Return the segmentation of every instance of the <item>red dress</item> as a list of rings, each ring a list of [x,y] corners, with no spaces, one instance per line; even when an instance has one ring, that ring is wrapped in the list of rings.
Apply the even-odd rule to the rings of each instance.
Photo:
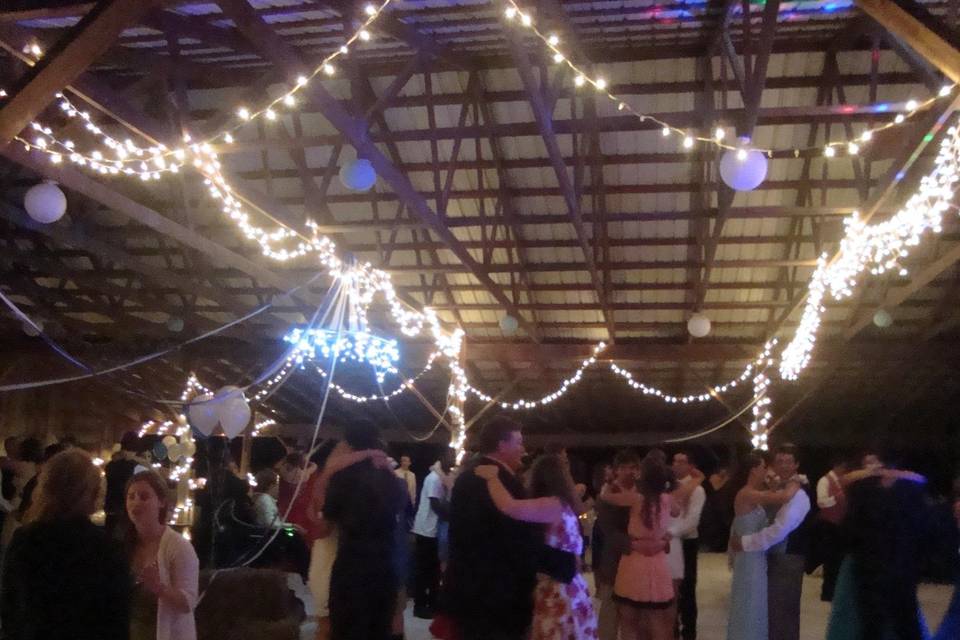
[[[568,585],[539,573],[534,593],[534,611],[531,640],[594,640],[598,639],[597,620],[587,586],[579,572]],[[545,541],[547,545],[579,556],[582,549],[582,539],[578,520],[571,508],[565,505],[561,521],[551,524],[546,533]]]

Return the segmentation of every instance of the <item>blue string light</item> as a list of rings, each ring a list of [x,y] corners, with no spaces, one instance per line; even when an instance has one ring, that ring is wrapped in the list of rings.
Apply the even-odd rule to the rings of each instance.
[[[306,360],[337,358],[339,362],[355,361],[369,363],[374,370],[378,382],[383,382],[387,373],[398,374],[396,365],[399,360],[399,348],[396,340],[382,338],[361,330],[351,331],[343,330],[339,332],[323,328],[313,328],[309,329],[293,328],[283,340],[296,346],[292,357],[300,365]]]

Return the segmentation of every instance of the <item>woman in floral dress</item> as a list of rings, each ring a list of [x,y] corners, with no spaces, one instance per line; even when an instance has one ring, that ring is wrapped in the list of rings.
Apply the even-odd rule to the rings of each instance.
[[[544,455],[536,460],[529,473],[529,499],[514,499],[498,479],[496,466],[477,466],[475,473],[486,480],[494,503],[500,511],[512,518],[528,522],[545,524],[545,544],[580,557],[583,543],[576,511],[575,486],[563,461],[557,455]],[[579,571],[568,584],[539,573],[534,595],[534,611],[530,640],[597,640],[597,620],[586,583]]]

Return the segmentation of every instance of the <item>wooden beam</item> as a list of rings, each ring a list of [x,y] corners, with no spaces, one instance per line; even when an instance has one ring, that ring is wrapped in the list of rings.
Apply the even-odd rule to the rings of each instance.
[[[506,310],[517,317],[519,324],[536,340],[540,338],[537,329],[520,314],[515,305],[449,229],[435,212],[431,210],[423,196],[417,192],[409,180],[369,139],[367,123],[361,118],[355,118],[319,83],[311,83],[305,90],[330,123],[357,149],[358,154],[370,160],[380,178],[390,185],[400,200],[406,203],[410,210],[447,244],[460,261],[476,279],[480,281]],[[297,52],[279,38],[272,28],[259,17],[245,0],[221,0],[221,7],[250,41],[293,82],[307,67]]]
[[[960,83],[960,52],[948,42],[891,0],[853,0],[857,6],[903,42],[935,65],[955,84]]]
[[[91,63],[112,46],[118,35],[128,26],[134,23],[155,4],[156,0],[100,0],[57,44],[8,91],[9,97],[0,110],[0,145],[5,144],[26,127],[54,99],[56,94],[76,79]]]

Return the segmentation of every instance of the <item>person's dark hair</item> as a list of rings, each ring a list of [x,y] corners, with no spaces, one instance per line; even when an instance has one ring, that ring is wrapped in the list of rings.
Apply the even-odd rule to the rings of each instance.
[[[65,435],[60,440],[60,444],[64,445],[67,448],[74,447],[78,446],[78,442],[75,436],[71,435]]]
[[[444,472],[449,472],[452,467],[456,464],[456,454],[455,450],[449,447],[444,447],[439,456],[438,460]]]
[[[283,464],[289,467],[294,467],[302,469],[306,467],[307,459],[303,452],[293,451],[285,456],[283,460]]]
[[[686,457],[688,462],[692,465],[694,464],[694,458],[689,449],[683,448],[678,449],[674,450],[669,459],[671,463],[676,455],[682,455]]]
[[[206,441],[207,462],[210,469],[218,469],[227,466],[231,459],[231,455],[229,449],[229,443],[226,438],[216,437],[208,437]]]
[[[544,448],[544,455],[563,455],[566,451],[566,447],[560,444],[556,443],[549,443]]]
[[[70,448],[66,445],[62,443],[56,443],[49,445],[44,449],[43,456],[43,462],[45,463],[59,453],[63,452]]]
[[[331,454],[339,442],[335,439],[330,438],[319,446],[310,457],[310,461],[316,465],[318,472],[322,472]]]
[[[270,490],[273,486],[277,485],[279,481],[279,476],[273,469],[265,468],[257,472],[254,476],[254,480],[256,483],[256,490],[260,493],[265,493]]]
[[[518,432],[522,430],[522,426],[517,422],[505,416],[497,416],[485,425],[480,433],[478,441],[479,453],[486,454],[494,453],[498,448],[500,443],[507,440],[513,432]]]
[[[35,438],[26,438],[20,443],[19,452],[19,460],[39,464],[43,462],[43,457],[44,451],[41,442]]]
[[[555,497],[568,506],[576,511],[578,503],[575,496],[575,486],[560,456],[553,454],[545,454],[538,457],[533,463],[528,473],[528,487],[530,496],[535,498],[544,497]]]
[[[645,456],[643,460],[651,459],[655,460],[661,464],[667,464],[667,457],[665,452],[661,449],[656,447],[649,450]]]
[[[749,453],[741,459],[730,479],[728,483],[731,487],[731,491],[737,492],[747,484],[751,471],[758,466],[764,463],[765,459],[761,452],[754,451]]]
[[[382,448],[380,437],[379,428],[373,423],[367,420],[360,420],[349,423],[344,429],[344,439],[351,449],[358,451],[368,449],[377,449]]]
[[[136,453],[140,447],[140,439],[137,433],[132,431],[127,431],[121,436],[120,445],[121,450]]]
[[[795,444],[789,443],[785,443],[776,447],[774,451],[774,456],[779,455],[791,455],[796,463],[800,463],[799,450]]]
[[[630,449],[625,449],[617,452],[613,460],[613,468],[615,469],[621,466],[639,464],[640,460],[639,455],[634,451]]]
[[[637,487],[644,500],[641,510],[641,517],[644,524],[647,528],[654,529],[656,521],[660,518],[661,506],[661,495],[674,489],[675,481],[672,473],[658,456],[647,455],[641,463],[640,474],[637,483]]]

